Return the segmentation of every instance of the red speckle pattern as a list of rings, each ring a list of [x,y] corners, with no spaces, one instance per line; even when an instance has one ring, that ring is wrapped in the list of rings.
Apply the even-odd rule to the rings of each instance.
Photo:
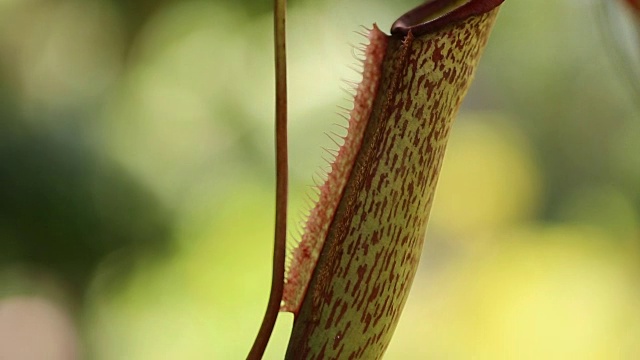
[[[497,13],[495,9],[487,13],[473,16],[429,34],[414,38],[410,32],[405,39],[390,38],[382,68],[381,82],[355,163],[327,233],[327,238],[295,322],[286,359],[376,359],[381,357],[388,345],[406,300],[419,262],[429,213],[452,121],[467,90]]]
[[[361,145],[364,131],[371,114],[372,103],[376,96],[380,82],[381,66],[387,43],[387,37],[374,25],[374,29],[370,31],[368,36],[370,43],[365,50],[365,60],[363,64],[363,78],[358,87],[350,115],[348,132],[331,167],[327,180],[320,188],[320,193],[318,201],[312,210],[305,226],[305,230],[301,240],[293,252],[291,262],[286,276],[281,310],[297,314],[326,237],[329,225],[333,218],[357,154]]]

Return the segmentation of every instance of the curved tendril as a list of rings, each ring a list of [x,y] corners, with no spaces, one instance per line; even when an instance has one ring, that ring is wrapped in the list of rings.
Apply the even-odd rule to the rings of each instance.
[[[285,31],[286,19],[286,0],[275,0],[274,5],[275,64],[276,74],[276,132],[275,136],[276,142],[276,212],[272,280],[270,295],[267,307],[262,324],[247,359],[252,360],[261,359],[271,336],[279,311],[282,297],[284,282],[286,242],[286,231],[288,184],[287,124],[287,96],[286,73],[286,35]]]

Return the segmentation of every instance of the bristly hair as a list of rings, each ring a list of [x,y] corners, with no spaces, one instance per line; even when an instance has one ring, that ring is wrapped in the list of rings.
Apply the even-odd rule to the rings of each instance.
[[[382,62],[386,51],[387,37],[374,25],[372,29],[365,29],[367,33],[360,33],[369,40],[369,44],[362,44],[363,48],[354,50],[354,58],[361,63],[352,70],[362,75],[362,81],[358,84],[346,82],[349,87],[355,90],[352,109],[340,107],[339,115],[348,120],[346,137],[330,131],[327,135],[337,147],[337,151],[325,151],[331,159],[326,159],[330,166],[327,172],[317,177],[324,179],[321,184],[314,179],[319,191],[318,198],[308,215],[302,236],[288,257],[288,261],[281,310],[297,314],[307,289],[333,218],[360,147],[366,126],[371,113],[372,103],[377,94]],[[365,57],[360,59],[356,51],[360,51]]]

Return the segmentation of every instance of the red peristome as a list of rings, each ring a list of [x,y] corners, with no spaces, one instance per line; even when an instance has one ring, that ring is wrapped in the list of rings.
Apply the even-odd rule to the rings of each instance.
[[[311,211],[306,223],[304,233],[300,242],[294,250],[285,281],[281,310],[297,314],[300,307],[326,237],[329,225],[332,221],[361,144],[364,133],[380,83],[381,67],[386,50],[388,38],[375,24],[368,34],[369,44],[366,48],[361,82],[358,86],[350,116],[347,135],[333,163],[327,179],[323,185],[319,187],[320,191],[319,199]]]
[[[421,20],[434,14],[450,5],[455,0],[432,0],[408,12],[399,18],[392,26],[391,31],[392,35],[399,36],[406,36],[410,30],[414,36],[419,36],[428,33],[436,31],[446,26],[460,21],[474,15],[478,15],[486,13],[492,10],[502,4],[505,0],[469,0],[462,5],[439,17],[432,20],[420,23]],[[636,2],[639,0],[626,0],[630,2]]]

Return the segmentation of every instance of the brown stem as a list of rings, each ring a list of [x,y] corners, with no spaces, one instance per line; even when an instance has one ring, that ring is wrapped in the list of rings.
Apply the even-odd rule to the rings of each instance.
[[[286,35],[285,31],[286,13],[286,0],[275,0],[274,5],[275,66],[276,74],[276,102],[275,106],[276,130],[275,136],[276,142],[276,216],[272,278],[271,290],[267,308],[258,334],[247,358],[249,360],[257,360],[262,358],[275,324],[279,311],[283,292],[285,265],[288,182],[287,126],[287,95],[286,72]]]

